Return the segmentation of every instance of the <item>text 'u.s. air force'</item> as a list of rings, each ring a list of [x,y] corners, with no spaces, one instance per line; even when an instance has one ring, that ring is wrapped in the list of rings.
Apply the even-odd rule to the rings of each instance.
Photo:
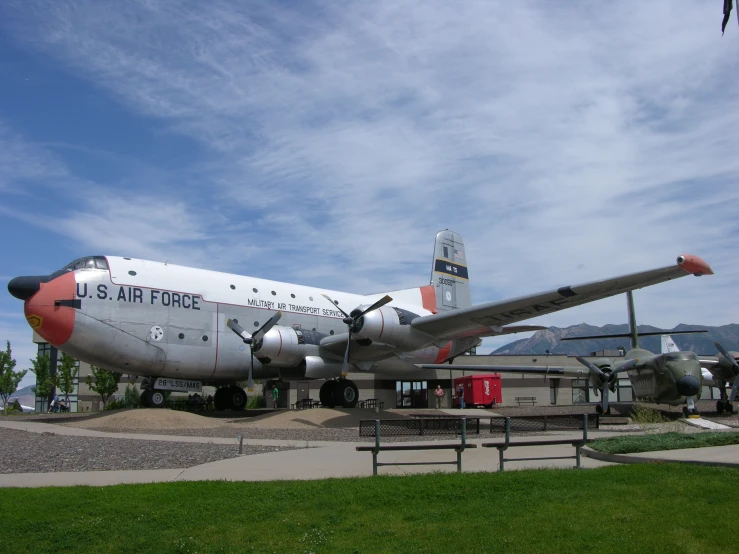
[[[107,284],[99,284],[94,292],[97,299],[102,300],[114,300],[120,302],[159,305],[167,307],[197,310],[201,309],[199,305],[202,298],[198,295],[151,289],[142,289],[137,287],[123,286],[113,287],[109,292]],[[88,294],[88,283],[77,283],[77,298],[93,298],[93,294]]]

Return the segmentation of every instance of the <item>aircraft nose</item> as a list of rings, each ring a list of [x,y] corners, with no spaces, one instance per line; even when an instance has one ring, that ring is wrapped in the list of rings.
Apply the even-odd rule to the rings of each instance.
[[[677,388],[679,394],[685,396],[693,396],[697,395],[700,389],[700,385],[699,381],[695,376],[691,375],[686,375],[677,380],[676,384]]]
[[[30,326],[43,338],[52,345],[57,346],[65,344],[71,336],[74,329],[75,314],[74,301],[76,297],[76,281],[74,272],[69,272],[50,280],[44,277],[39,278],[38,290],[25,300],[24,307],[25,316]],[[17,287],[20,293],[28,293],[35,287],[31,284],[26,284]]]
[[[39,291],[42,280],[43,279],[49,280],[47,278],[35,276],[22,276],[11,279],[8,285],[8,291],[15,297],[21,300],[28,300]]]

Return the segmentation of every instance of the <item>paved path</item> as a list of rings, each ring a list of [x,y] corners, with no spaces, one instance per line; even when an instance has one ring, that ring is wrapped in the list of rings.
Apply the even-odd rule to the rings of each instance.
[[[130,483],[212,480],[247,481],[287,480],[291,479],[304,480],[361,476],[370,476],[372,472],[372,453],[355,451],[356,443],[317,441],[287,441],[248,439],[248,444],[278,446],[304,446],[309,448],[237,457],[182,469],[127,471],[103,471],[23,474],[0,474],[0,487],[28,487],[86,485],[97,486]],[[198,442],[224,444],[234,444],[234,439],[202,437],[109,433],[34,422],[0,422],[0,426],[40,433],[46,432],[71,435],[182,442]],[[677,460],[739,461],[739,445],[727,447],[719,447],[640,454],[636,456]],[[463,452],[463,468],[465,472],[498,471],[498,453],[496,449],[474,448]],[[405,452],[383,452],[379,454],[379,462],[456,461],[455,451],[409,451]],[[574,455],[574,448],[568,444],[532,447],[520,447],[507,450],[506,457],[526,458]],[[456,471],[456,465],[410,466],[390,466],[379,467],[379,473],[397,475],[438,471]],[[560,467],[574,467],[574,459],[506,462],[506,471],[527,468]],[[586,468],[601,467],[612,463],[582,457],[582,466]],[[558,432],[555,438],[581,438],[581,432]],[[513,437],[512,444],[519,440],[552,439],[552,434],[544,436]],[[613,436],[613,432],[589,432],[589,437]],[[469,439],[470,443],[490,442],[491,436]]]

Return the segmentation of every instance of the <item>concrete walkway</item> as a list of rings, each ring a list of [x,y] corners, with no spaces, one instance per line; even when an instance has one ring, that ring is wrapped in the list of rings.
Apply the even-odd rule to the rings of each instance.
[[[319,441],[286,441],[255,439],[246,439],[244,444],[303,447],[299,450],[294,450],[236,457],[184,469],[10,474],[0,474],[0,487],[29,487],[86,485],[95,486],[134,483],[215,480],[242,481],[299,480],[368,476],[372,474],[372,453],[355,451],[356,443]],[[145,440],[223,444],[235,444],[235,439],[203,437],[108,433],[34,422],[0,422],[0,426],[32,432]],[[638,455],[679,461],[696,460],[739,460],[739,445],[734,446],[651,453]],[[456,462],[455,451],[405,451],[380,453],[378,459],[382,463],[403,462]],[[462,458],[464,472],[498,471],[498,450],[478,447],[464,451]],[[548,445],[544,446],[512,448],[506,452],[506,457],[531,458],[550,456],[574,456],[574,448],[569,445]],[[447,472],[456,471],[456,464],[425,466],[384,466],[378,469],[380,475],[399,475],[442,471]],[[566,468],[575,466],[575,459],[506,462],[506,471],[527,468]],[[581,465],[586,468],[601,467],[612,463],[582,456]],[[582,437],[582,432],[563,432],[555,434],[557,439],[577,439]],[[545,436],[514,437],[512,444],[517,441],[553,438],[550,434]],[[469,443],[489,442],[495,439],[489,435],[471,439]],[[613,436],[613,432],[589,432],[589,437]],[[403,444],[425,444],[424,440]]]

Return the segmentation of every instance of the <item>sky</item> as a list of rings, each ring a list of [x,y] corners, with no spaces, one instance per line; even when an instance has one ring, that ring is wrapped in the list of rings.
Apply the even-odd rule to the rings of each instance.
[[[721,37],[721,3],[701,0],[435,1],[210,1],[3,0],[0,11],[0,340],[10,340],[19,369],[28,368],[35,351],[20,302],[7,293],[6,282],[16,275],[46,275],[78,257],[99,254],[137,257],[359,293],[371,293],[428,284],[435,232],[448,227],[465,239],[473,302],[493,301],[672,264],[680,253],[698,254],[712,265],[715,276],[689,277],[636,292],[638,322],[668,328],[681,323],[720,325],[739,322],[739,208],[739,30],[734,17]],[[613,298],[533,320],[542,325],[623,323],[626,319],[624,298]],[[528,335],[486,340],[482,352]]]

